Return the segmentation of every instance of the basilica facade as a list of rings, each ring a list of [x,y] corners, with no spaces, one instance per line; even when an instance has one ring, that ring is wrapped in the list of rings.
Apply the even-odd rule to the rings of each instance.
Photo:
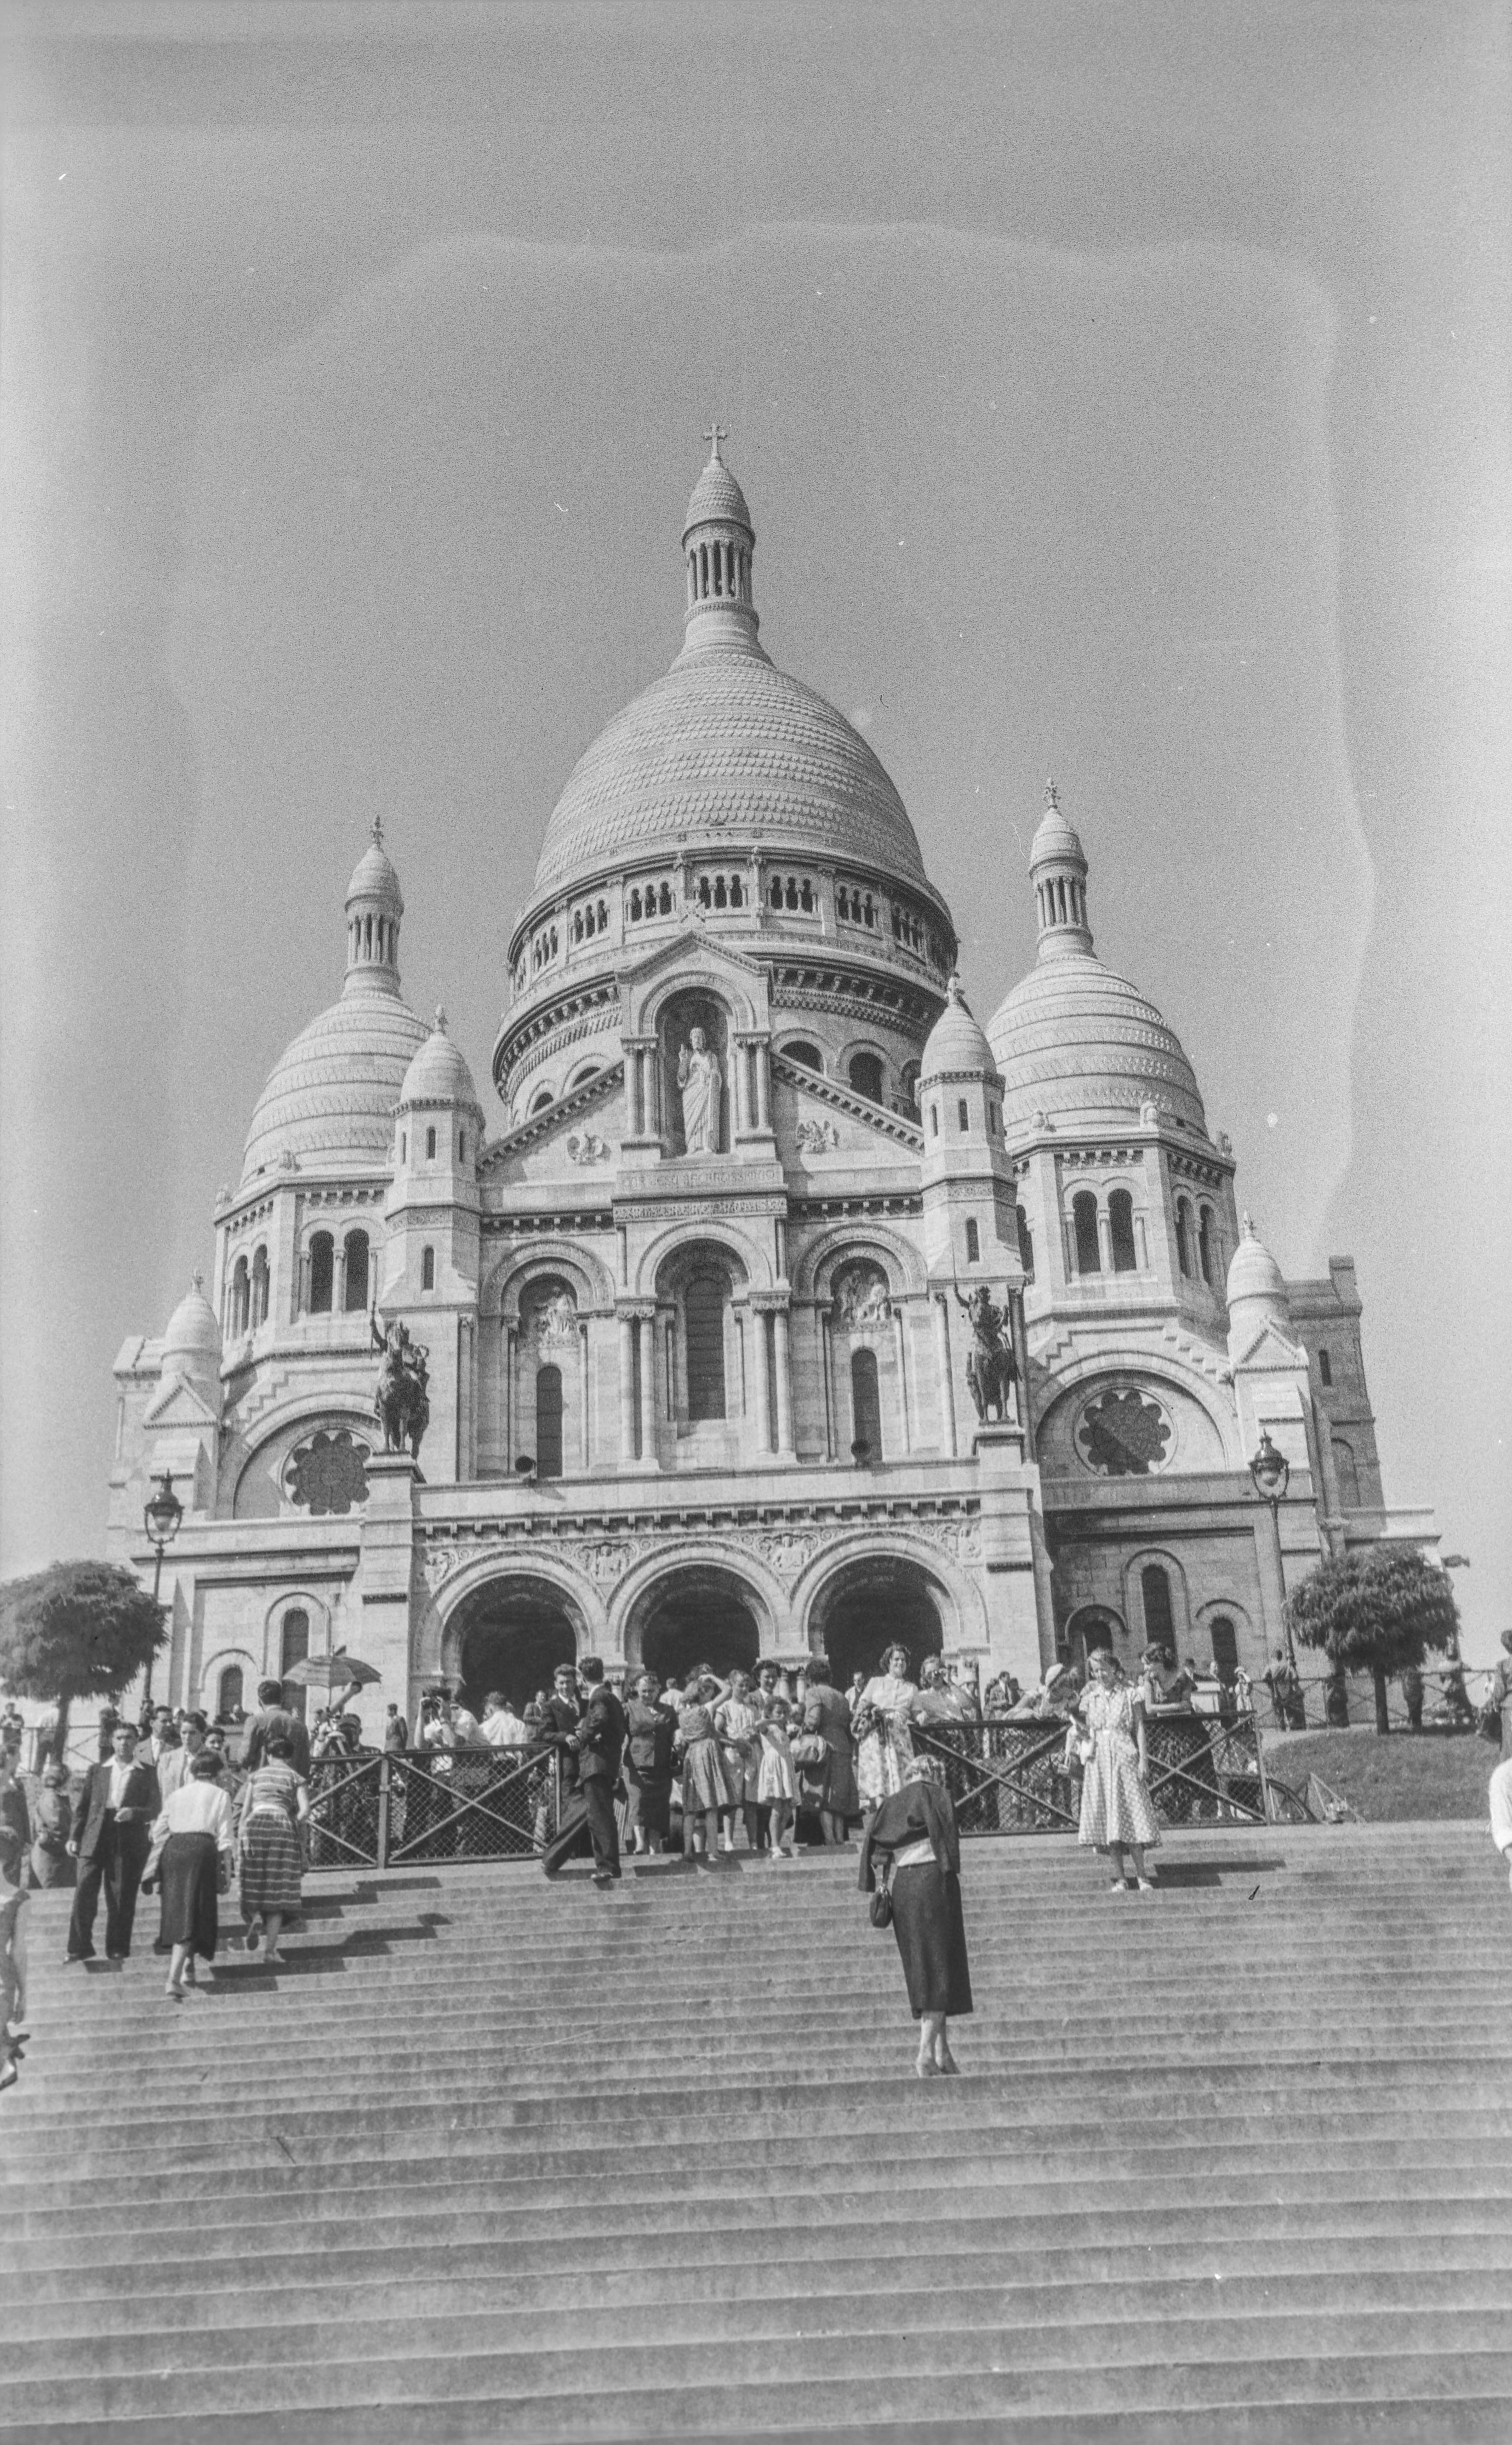
[[[684,522],[682,649],[582,756],[547,824],[530,902],[514,924],[487,1105],[440,1013],[426,1025],[402,999],[401,881],[376,826],[345,899],[345,984],[279,1059],[252,1115],[238,1185],[216,1200],[211,1286],[198,1278],[159,1337],[130,1339],[118,1358],[111,1554],[150,1571],[140,1515],[153,1477],[171,1471],[186,1517],[165,1564],[171,1699],[223,1712],[302,1656],[344,1647],[382,1673],[368,1713],[436,1680],[525,1699],[572,1652],[661,1669],[827,1651],[842,1682],[893,1634],[987,1677],[1109,1643],[1130,1663],[1149,1637],[1257,1672],[1279,1633],[1283,1591],[1329,1551],[1432,1527],[1383,1503],[1353,1263],[1289,1283],[1236,1206],[1230,1140],[1210,1130],[1193,1067],[1158,1010],[1095,952],[1087,855],[1052,789],[1030,855],[1038,958],[982,1028],[956,973],[956,934],[895,786],[859,733],[763,649],[754,597],[754,522],[716,435]],[[380,1365],[423,1386],[423,1428],[376,1415]],[[1282,1500],[1261,1501],[1249,1467],[1265,1435],[1290,1468]]]

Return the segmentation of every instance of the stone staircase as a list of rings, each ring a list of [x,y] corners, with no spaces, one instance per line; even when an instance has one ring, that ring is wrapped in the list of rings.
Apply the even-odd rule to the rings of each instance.
[[[919,2082],[894,1941],[870,1930],[849,1858],[707,1871],[651,1866],[603,1896],[575,1869],[555,1887],[517,1866],[308,1882],[308,1919],[277,1974],[233,1943],[204,1998],[171,2006],[149,1949],[124,1968],[62,1969],[66,1894],[32,1899],[33,2036],[20,2084],[0,2100],[0,2429],[35,2437],[252,2440],[735,2437],[756,2433],[1072,2440],[1487,2438],[1512,2436],[1512,1903],[1484,1829],[1428,1827],[1239,1829],[1168,1840],[1154,1896],[1109,1894],[1102,1862],[1058,1838],[968,1844],[964,1888],[978,2011],[956,2034],[963,2079]]]

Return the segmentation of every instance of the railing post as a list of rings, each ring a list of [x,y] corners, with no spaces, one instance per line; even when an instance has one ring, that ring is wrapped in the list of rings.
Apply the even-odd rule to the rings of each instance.
[[[388,1858],[390,1814],[390,1781],[391,1760],[390,1753],[384,1750],[380,1757],[378,1821],[375,1865],[381,1870],[387,1867]]]

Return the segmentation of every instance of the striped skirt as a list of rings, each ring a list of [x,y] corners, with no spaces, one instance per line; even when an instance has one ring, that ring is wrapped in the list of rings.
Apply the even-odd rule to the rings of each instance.
[[[290,1819],[281,1810],[276,1814],[259,1811],[251,1816],[244,1839],[239,1877],[243,1915],[249,1918],[259,1913],[289,1914],[300,1909],[302,1858],[298,1835]]]

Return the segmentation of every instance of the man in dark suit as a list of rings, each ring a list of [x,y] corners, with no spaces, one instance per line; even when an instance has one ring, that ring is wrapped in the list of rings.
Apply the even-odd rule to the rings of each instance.
[[[249,1772],[266,1761],[269,1744],[277,1737],[289,1741],[291,1764],[298,1776],[308,1781],[310,1762],[310,1738],[305,1722],[282,1705],[283,1688],[279,1681],[269,1679],[258,1685],[258,1709],[248,1722],[240,1762]]]
[[[555,1876],[573,1852],[590,1842],[594,1859],[594,1882],[606,1888],[621,1876],[613,1800],[627,1726],[619,1698],[604,1682],[602,1662],[590,1656],[580,1663],[575,1677],[584,1702],[574,1724],[552,1739],[563,1757],[563,1796],[558,1830],[544,1850],[542,1864],[548,1878]],[[571,1702],[563,1702],[562,1680],[572,1668],[562,1668],[557,1674],[557,1694],[550,1704],[549,1715],[562,1723]]]
[[[585,1708],[576,1735],[579,1784],[592,1844],[595,1884],[604,1888],[621,1879],[621,1870],[614,1798],[627,1729],[625,1714],[617,1693],[605,1682],[602,1662],[595,1657],[583,1658],[578,1668]]]
[[[581,1718],[576,1668],[569,1662],[556,1667],[551,1693],[540,1708],[533,1746],[546,1756],[556,1753],[556,1796],[551,1766],[545,1766],[537,1801],[535,1838],[542,1845],[543,1866],[548,1876],[555,1875],[582,1831],[586,1818],[577,1794],[578,1764],[574,1743]],[[569,1838],[560,1856],[553,1857],[558,1839],[570,1820]]]
[[[138,1732],[130,1723],[120,1723],[113,1735],[113,1756],[87,1768],[75,1820],[76,1834],[66,1846],[78,1862],[78,1878],[68,1932],[66,1959],[70,1964],[94,1958],[93,1932],[101,1885],[104,1884],[106,1903],[106,1954],[110,1960],[123,1960],[129,1955],[137,1895],[151,1846],[151,1828],[162,1804],[156,1769],[137,1761]]]

